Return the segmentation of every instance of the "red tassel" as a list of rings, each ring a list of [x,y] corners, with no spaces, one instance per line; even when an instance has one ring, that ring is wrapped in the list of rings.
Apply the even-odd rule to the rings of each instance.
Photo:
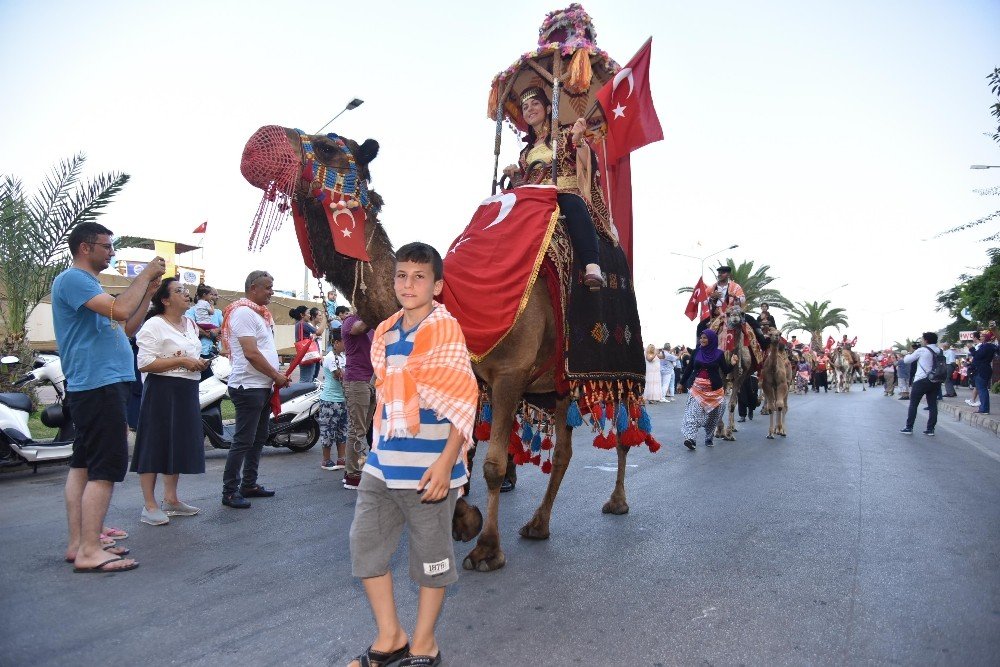
[[[512,429],[509,438],[508,452],[511,454],[516,456],[519,451],[520,453],[523,449],[520,439],[515,430]]]
[[[546,460],[541,466],[542,473],[546,474],[550,474],[552,469],[552,465],[550,460]]]
[[[540,455],[536,454],[536,455],[531,457],[530,460],[531,463],[537,466],[541,464],[541,459]]]
[[[640,406],[636,403],[632,403],[629,408],[629,414],[632,419],[635,420],[639,419],[640,415]]]
[[[541,450],[551,450],[553,447],[553,443],[551,439],[547,436],[542,439],[541,446]]]
[[[661,444],[654,438],[652,434],[647,434],[644,440],[645,443],[648,447],[650,453],[655,453],[661,448]]]
[[[529,453],[523,450],[519,450],[513,454],[513,462],[517,465],[522,465],[528,462],[530,459]]]
[[[599,421],[603,416],[602,405],[598,402],[591,406],[591,410],[594,421]]]
[[[476,426],[474,434],[475,439],[478,441],[484,442],[489,440],[491,435],[491,425],[487,422],[482,422]]]
[[[643,443],[644,439],[644,433],[634,424],[629,426],[622,439],[623,443],[629,446],[635,446]]]

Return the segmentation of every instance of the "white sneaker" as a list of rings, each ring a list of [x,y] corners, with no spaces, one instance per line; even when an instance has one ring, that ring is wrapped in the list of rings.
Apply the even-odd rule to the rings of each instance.
[[[168,517],[173,516],[194,516],[200,512],[200,508],[195,507],[187,504],[182,501],[175,505],[162,500],[161,505],[161,509]]]
[[[966,399],[964,402],[969,405],[973,405],[973,403],[971,399]]]

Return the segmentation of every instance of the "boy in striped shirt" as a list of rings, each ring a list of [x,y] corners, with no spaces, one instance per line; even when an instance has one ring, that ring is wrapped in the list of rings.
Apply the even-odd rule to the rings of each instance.
[[[353,575],[362,579],[379,631],[373,644],[351,664],[387,664],[402,659],[399,667],[440,665],[441,657],[433,631],[443,605],[446,586],[458,580],[450,525],[460,489],[468,479],[465,454],[470,446],[479,389],[471,368],[466,343],[457,321],[434,298],[443,290],[443,263],[437,250],[424,243],[411,243],[398,249],[393,289],[402,309],[377,327],[371,351],[376,380],[377,404],[374,421],[375,440],[364,467],[350,537]],[[410,642],[395,609],[390,561],[405,525],[409,533],[409,575],[420,587],[417,620]]]

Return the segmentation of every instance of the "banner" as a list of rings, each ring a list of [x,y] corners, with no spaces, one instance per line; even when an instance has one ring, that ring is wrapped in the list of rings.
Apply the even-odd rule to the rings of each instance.
[[[972,341],[973,337],[974,331],[959,331],[959,341]]]
[[[182,283],[190,285],[197,285],[204,282],[204,270],[195,268],[185,267],[176,267],[176,276]],[[119,272],[130,278],[136,278],[145,268],[148,263],[142,262],[129,261],[119,262]],[[124,264],[124,271],[122,272],[122,264]]]
[[[162,278],[176,277],[175,250],[175,243],[173,242],[154,240],[154,250],[156,254],[164,259],[166,266],[166,270]]]

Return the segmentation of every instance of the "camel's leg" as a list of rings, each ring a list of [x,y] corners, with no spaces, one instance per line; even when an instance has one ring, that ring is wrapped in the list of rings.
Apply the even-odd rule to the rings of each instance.
[[[552,455],[552,468],[546,492],[532,519],[520,529],[520,536],[531,539],[547,539],[549,535],[549,525],[552,508],[563,478],[572,456],[572,430],[566,424],[566,419],[569,402],[568,397],[557,401],[555,417],[556,439]]]
[[[768,439],[774,439],[775,425],[775,413],[773,409],[769,413],[769,426],[768,435],[765,437]]]
[[[615,487],[610,499],[606,502],[602,508],[602,512],[611,514],[620,515],[628,513],[629,507],[627,503],[624,484],[626,467],[626,463],[629,447],[620,444],[616,447],[618,455],[618,467]]]
[[[509,378],[507,382],[495,382],[491,389],[493,416],[489,446],[483,465],[483,472],[487,487],[487,516],[476,546],[463,561],[463,567],[468,570],[476,570],[483,572],[496,570],[504,566],[505,558],[500,544],[498,524],[499,502],[499,489],[506,472],[508,444],[516,406],[523,392],[523,381],[519,382]]]

